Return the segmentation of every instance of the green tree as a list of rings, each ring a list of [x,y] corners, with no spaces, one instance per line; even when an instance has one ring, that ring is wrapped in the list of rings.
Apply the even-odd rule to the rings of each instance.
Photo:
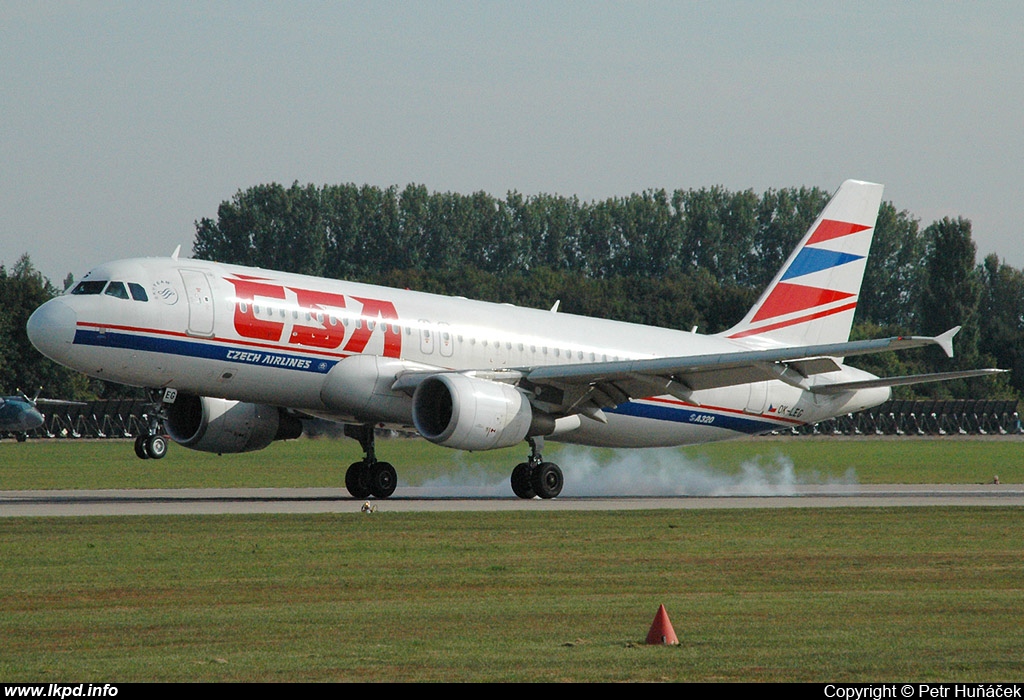
[[[216,221],[204,218],[196,222],[196,235],[193,245],[193,255],[198,258],[248,265],[252,265],[305,274],[322,274],[328,247],[327,235],[323,221],[319,190],[313,185],[300,186],[295,182],[288,190],[276,182],[237,192],[231,201],[220,204]]]
[[[925,228],[924,282],[919,303],[918,327],[921,333],[928,335],[937,335],[955,326],[962,326],[954,341],[955,356],[951,361],[944,358],[933,348],[929,348],[930,371],[938,371],[953,368],[974,368],[979,366],[978,340],[979,336],[979,306],[981,286],[975,263],[976,247],[971,237],[971,222],[963,218],[953,219],[946,217]],[[921,385],[920,391],[936,397],[964,397],[973,393],[971,386],[981,385],[980,381],[957,381],[938,384]]]
[[[1000,261],[997,255],[991,254],[984,259],[979,271],[982,283],[978,350],[984,358],[992,358],[992,362],[998,367],[1011,370],[1008,380],[1017,392],[1024,392],[1024,273]]]
[[[86,377],[61,366],[44,357],[31,344],[25,331],[28,318],[36,308],[53,297],[58,292],[43,275],[35,269],[28,255],[24,253],[9,272],[0,263],[0,391],[10,394],[20,389],[31,396],[41,386],[47,396],[74,399],[91,398],[100,385],[91,385]]]
[[[758,227],[752,248],[746,283],[760,292],[765,288],[778,272],[797,244],[823,209],[830,195],[821,189],[804,187],[768,191],[761,197],[757,211]]]
[[[920,330],[929,335],[936,335],[956,326],[963,326],[955,341],[959,365],[973,362],[977,359],[978,341],[978,312],[981,290],[977,271],[975,267],[976,246],[971,237],[971,221],[961,218],[954,220],[946,217],[925,229],[924,283],[920,301]]]
[[[361,191],[359,187],[352,183],[343,185],[326,186],[322,189],[320,199],[321,209],[321,222],[324,233],[324,256],[323,275],[339,279],[358,279],[360,275],[365,273],[365,268],[360,199]]]
[[[913,329],[919,304],[918,296],[925,267],[924,254],[924,239],[918,228],[918,221],[905,211],[897,212],[891,202],[884,202],[880,207],[857,309],[857,319],[881,326]]]
[[[403,249],[403,242],[400,230],[399,206],[397,189],[393,186],[383,190],[365,185],[360,189],[358,218],[360,222],[360,257],[364,270],[370,274],[379,274],[384,271],[407,269],[412,267],[405,263],[412,257],[409,251]]]

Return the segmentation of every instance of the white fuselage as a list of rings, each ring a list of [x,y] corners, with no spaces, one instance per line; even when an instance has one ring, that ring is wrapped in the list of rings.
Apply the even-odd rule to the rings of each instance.
[[[166,387],[193,394],[283,407],[344,422],[373,423],[411,430],[401,408],[408,396],[384,390],[381,399],[393,408],[377,412],[372,401],[359,411],[338,411],[336,402],[324,401],[325,379],[334,366],[354,357],[375,357],[449,370],[482,371],[735,352],[751,347],[738,340],[560,313],[201,261],[164,258],[124,260],[96,267],[82,281],[123,282],[125,294],[103,291],[63,295],[40,308],[46,330],[41,349],[61,363],[100,379],[156,389]],[[888,398],[889,389],[871,389],[832,396],[816,395],[781,381],[763,381],[695,392],[689,401],[662,395],[630,401],[606,411],[607,423],[584,417],[551,439],[595,445],[640,447],[688,444],[788,429],[878,404]],[[831,381],[857,381],[872,376],[842,365]],[[136,298],[135,288],[145,290],[145,301]]]

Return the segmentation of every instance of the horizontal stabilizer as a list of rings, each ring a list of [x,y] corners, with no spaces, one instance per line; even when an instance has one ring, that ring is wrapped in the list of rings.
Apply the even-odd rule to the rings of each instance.
[[[954,356],[952,342],[953,337],[961,330],[961,326],[957,326],[935,337],[935,343],[940,346],[947,356],[951,358]]]
[[[831,384],[823,384],[810,387],[812,393],[831,395],[862,389],[908,385],[922,383],[936,382],[998,374],[1009,370],[989,368],[983,369],[913,375],[900,377],[881,378],[869,380]]]

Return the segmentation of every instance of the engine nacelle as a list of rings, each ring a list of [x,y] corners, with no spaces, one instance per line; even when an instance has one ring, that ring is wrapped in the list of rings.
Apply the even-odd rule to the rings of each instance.
[[[502,448],[517,444],[529,434],[534,415],[529,402],[514,386],[459,374],[438,374],[425,379],[418,386],[413,397],[413,422],[418,432],[429,441],[443,446],[472,451]]]
[[[190,449],[221,454],[246,452],[263,449],[275,440],[298,438],[302,432],[302,422],[274,406],[238,402],[179,393],[174,402],[167,407],[166,431],[172,440]]]

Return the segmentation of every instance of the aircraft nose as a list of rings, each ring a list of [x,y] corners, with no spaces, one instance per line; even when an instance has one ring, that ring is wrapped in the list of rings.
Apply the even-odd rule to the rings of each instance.
[[[28,320],[26,329],[29,338],[34,347],[47,357],[58,362],[65,358],[73,342],[76,330],[77,314],[72,308],[59,299],[52,299],[35,310]]]

